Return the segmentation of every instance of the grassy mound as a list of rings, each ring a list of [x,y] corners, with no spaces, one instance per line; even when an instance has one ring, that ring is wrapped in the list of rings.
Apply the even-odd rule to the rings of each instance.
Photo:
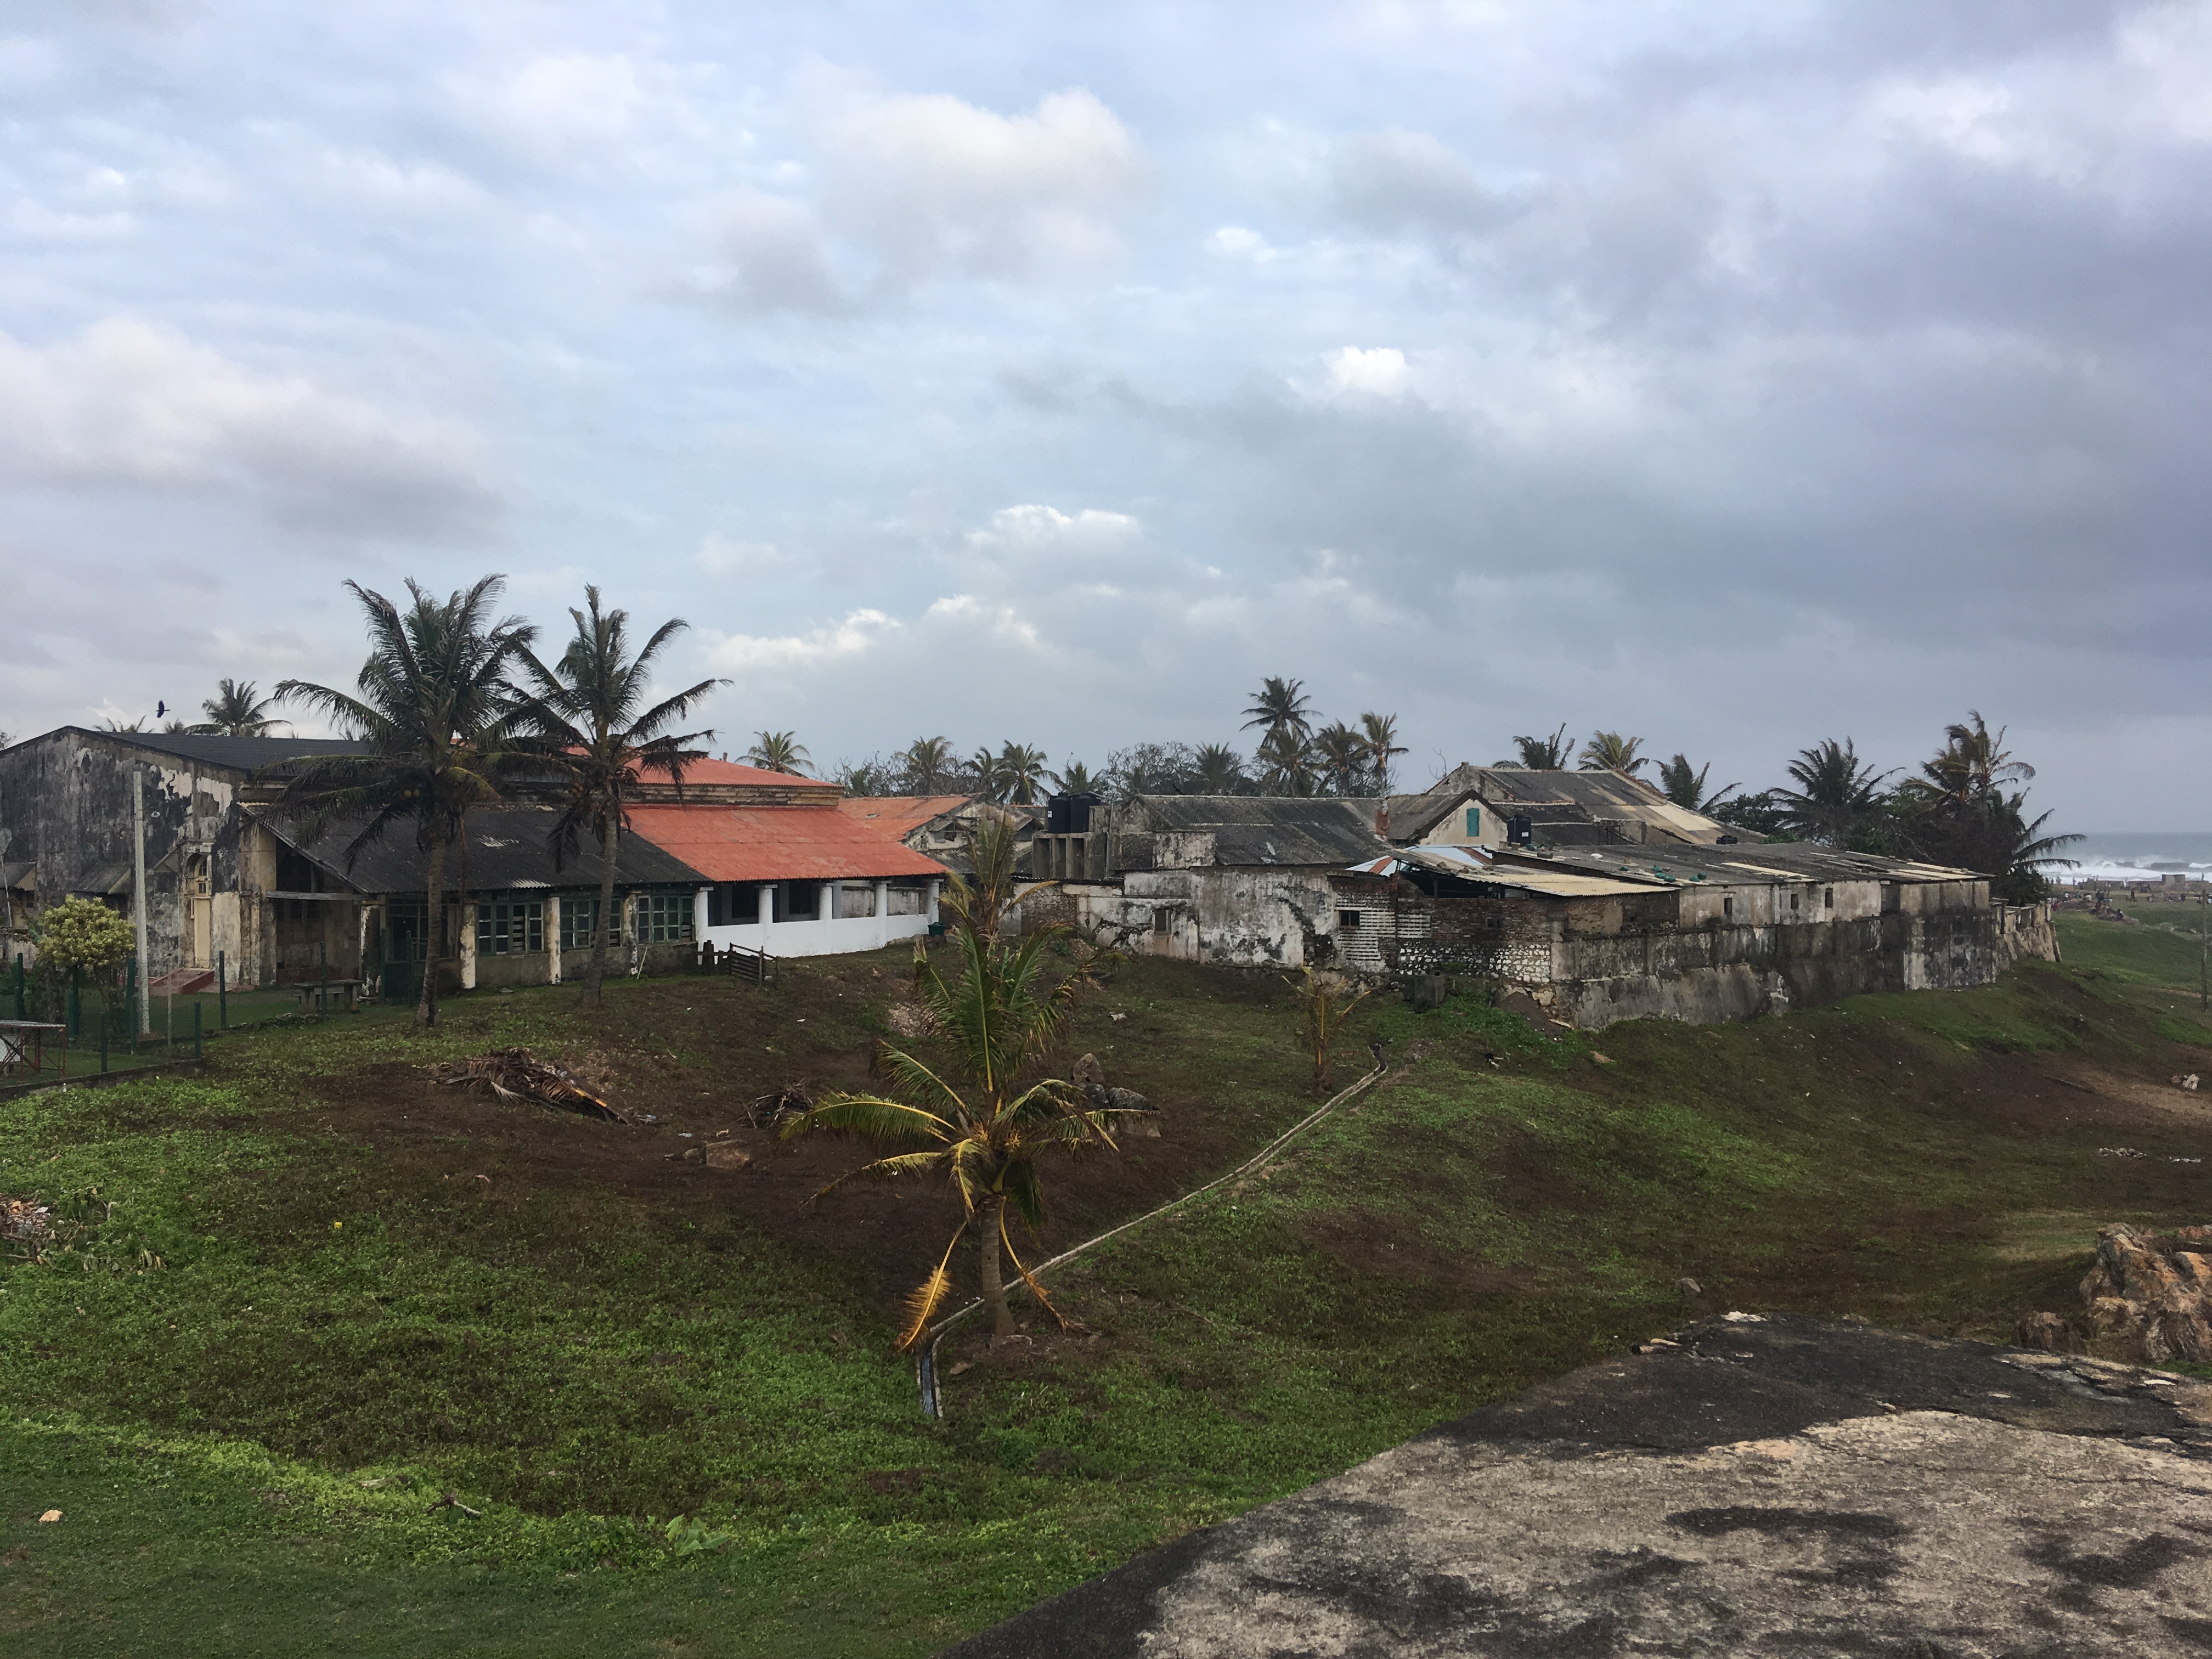
[[[2067,1304],[2097,1220],[2202,1221],[2207,1107],[2164,1080],[2203,1066],[2212,1034],[2170,991],[2163,934],[2068,917],[2066,967],[2027,966],[1990,990],[1878,998],[1733,1028],[1638,1024],[1553,1042],[1471,997],[1422,1015],[1379,998],[1362,1010],[1345,1053],[1385,1038],[1393,1073],[1260,1177],[1106,1246],[1063,1281],[1073,1333],[1039,1322],[1012,1351],[948,1341],[949,1420],[920,1418],[909,1364],[888,1352],[892,1309],[951,1214],[945,1194],[871,1188],[803,1202],[859,1148],[775,1149],[746,1114],[762,1094],[860,1083],[874,1036],[896,1028],[905,980],[896,953],[804,964],[774,988],[690,979],[618,986],[592,1016],[556,990],[461,999],[434,1036],[349,1020],[225,1041],[207,1074],[0,1103],[0,1192],[64,1205],[86,1229],[47,1266],[0,1268],[0,1633],[76,1653],[509,1653],[921,1654],[1168,1537],[1328,1474],[1471,1407],[1720,1307],[1771,1306],[2002,1338],[2021,1311]],[[1277,978],[1146,962],[1123,967],[1079,1017],[1075,1045],[1162,1108],[1163,1136],[1051,1171],[1044,1255],[1226,1170],[1310,1109],[1289,992]],[[431,1083],[433,1061],[514,1043],[564,1060],[658,1122],[630,1127],[501,1104]],[[711,1170],[680,1153],[718,1138],[752,1154],[746,1170]]]

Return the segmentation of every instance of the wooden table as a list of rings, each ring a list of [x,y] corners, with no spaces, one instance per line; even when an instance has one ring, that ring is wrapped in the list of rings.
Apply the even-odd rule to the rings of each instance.
[[[302,1012],[306,1011],[319,995],[326,991],[343,1001],[343,1006],[349,1011],[355,1006],[362,981],[357,978],[333,979],[298,981],[286,988],[297,994]]]
[[[27,1046],[28,1049],[28,1068],[34,1074],[42,1071],[44,1042],[47,1032],[61,1032],[65,1035],[61,1051],[60,1075],[67,1076],[66,1025],[59,1024],[0,1018],[0,1074],[18,1072],[25,1068]]]

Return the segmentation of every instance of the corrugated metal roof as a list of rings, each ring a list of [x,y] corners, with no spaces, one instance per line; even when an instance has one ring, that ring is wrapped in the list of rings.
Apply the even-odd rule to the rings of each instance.
[[[193,762],[203,768],[244,774],[289,759],[363,753],[366,746],[356,741],[270,737],[249,738],[175,733],[90,732],[85,728],[63,727],[45,736],[76,732]]]
[[[1623,896],[1651,892],[1660,884],[1656,882],[1638,882],[1591,876],[1575,872],[1498,865],[1482,848],[1472,847],[1425,846],[1402,848],[1391,858],[1374,860],[1353,866],[1347,873],[1388,876],[1417,869],[1470,883],[1560,898]]]
[[[830,880],[944,876],[945,866],[906,847],[896,836],[841,811],[810,806],[732,806],[705,804],[643,805],[631,809],[633,834],[648,840],[714,881]]]
[[[1571,804],[1595,818],[1613,818],[1645,823],[1694,845],[1715,845],[1720,836],[1732,832],[1708,817],[1679,807],[1642,781],[1613,770],[1547,770],[1462,764],[1448,772],[1428,793],[1431,797],[1474,787],[1492,807],[1509,811],[1515,804]]]
[[[946,813],[955,811],[974,801],[974,796],[946,794],[909,797],[843,797],[838,803],[839,810],[856,820],[897,840]]]
[[[557,814],[550,807],[509,806],[474,810],[467,815],[467,881],[471,891],[598,887],[605,864],[594,839],[586,834],[577,853],[556,866],[547,839]],[[364,820],[335,821],[311,837],[304,823],[264,807],[248,811],[286,842],[348,887],[370,895],[422,892],[428,880],[428,855],[416,847],[411,824],[394,823],[347,868],[345,852]],[[700,884],[702,876],[676,855],[634,833],[620,838],[616,877],[618,885]],[[443,877],[449,886],[459,889],[462,877],[459,848],[448,848]]]
[[[685,763],[683,780],[687,787],[692,784],[738,784],[760,786],[799,786],[818,789],[836,787],[823,780],[712,758],[706,758]],[[633,769],[644,781],[665,781],[670,775],[665,769],[647,769],[641,772]]]
[[[1977,872],[1802,843],[1768,843],[1753,846],[1619,846],[1559,848],[1548,852],[1540,861],[1552,866],[1636,878],[1662,872],[1675,879],[1762,885],[1778,881],[1881,880],[1923,883],[1983,879]],[[1535,856],[1502,848],[1502,855],[1518,862]]]
[[[1179,795],[1136,796],[1130,805],[1139,808],[1147,828],[1160,833],[1212,832],[1215,838],[1215,865],[1224,866],[1336,866],[1388,848],[1372,828],[1380,801],[1367,799]]]

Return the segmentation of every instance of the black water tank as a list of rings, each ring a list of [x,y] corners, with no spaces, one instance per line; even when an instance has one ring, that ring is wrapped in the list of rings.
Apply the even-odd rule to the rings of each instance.
[[[1103,804],[1103,797],[1094,793],[1052,795],[1048,801],[1047,833],[1055,835],[1084,833],[1087,831],[1089,817],[1093,807]]]
[[[1507,819],[1507,841],[1510,845],[1529,847],[1533,844],[1533,819],[1526,815],[1511,815]]]

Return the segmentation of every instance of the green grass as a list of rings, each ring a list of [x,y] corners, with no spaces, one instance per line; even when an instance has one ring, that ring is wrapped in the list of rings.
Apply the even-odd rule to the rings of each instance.
[[[2193,926],[2199,919],[2195,907],[2150,907],[2152,918],[2118,924],[2080,912],[2061,912],[2053,918],[2067,966],[2095,971],[2127,982],[2194,988],[2198,985],[2201,947]],[[2172,931],[2155,912],[2170,909],[2178,915],[2172,927],[2188,924],[2188,932]]]
[[[590,1124],[453,1116],[394,1067],[511,1043],[617,1053],[624,1096],[669,1117],[742,1098],[793,1069],[858,1066],[899,983],[866,961],[810,969],[773,993],[704,981],[616,986],[595,1024],[554,991],[459,999],[437,1035],[355,1018],[227,1039],[209,1073],[0,1101],[0,1191],[61,1201],[91,1228],[55,1265],[0,1271],[0,1635],[64,1653],[920,1655],[1168,1538],[1326,1475],[1474,1406],[1723,1305],[1783,1306],[1993,1336],[2029,1307],[2064,1305],[2097,1219],[2201,1220],[2175,1165],[2097,1157],[2114,1133],[2051,1079],[2052,1066],[2178,1067],[2159,1014],[2074,971],[2068,969],[2028,967],[1986,991],[1874,999],[1734,1028],[1638,1024],[1554,1040],[1464,996],[1423,1015],[1378,997],[1361,1012],[1346,1054],[1385,1037],[1393,1073],[1264,1172],[1097,1251],[1058,1286],[1084,1334],[1008,1357],[949,1343],[950,1420],[920,1419],[909,1364],[889,1352],[890,1298],[921,1272],[934,1223],[894,1238],[888,1267],[730,1187],[666,1189],[563,1169],[547,1150],[600,1146]],[[1224,1169],[1306,1110],[1288,993],[1273,978],[1135,963],[1081,1015],[1074,1041],[1167,1107],[1165,1150],[1201,1144]],[[2179,1156],[2208,1137],[2184,1121],[2128,1128],[2130,1145]],[[483,1515],[428,1508],[448,1490]]]

